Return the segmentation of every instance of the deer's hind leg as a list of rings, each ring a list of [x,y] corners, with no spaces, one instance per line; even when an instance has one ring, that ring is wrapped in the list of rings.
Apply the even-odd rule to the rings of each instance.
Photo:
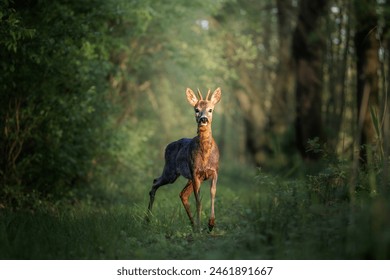
[[[180,195],[181,200],[188,216],[190,220],[192,228],[193,226],[194,228],[194,222],[192,214],[190,210],[190,206],[189,201],[188,202],[190,196],[193,191],[193,187],[192,180],[188,180],[188,181],[186,185],[181,192]]]
[[[174,183],[179,176],[171,167],[168,162],[167,162],[164,168],[163,172],[161,176],[155,179],[154,179],[152,187],[149,193],[150,201],[149,199],[148,212],[146,219],[148,222],[150,219],[150,215],[152,211],[154,201],[156,192],[157,192],[158,188],[164,185],[170,184]]]

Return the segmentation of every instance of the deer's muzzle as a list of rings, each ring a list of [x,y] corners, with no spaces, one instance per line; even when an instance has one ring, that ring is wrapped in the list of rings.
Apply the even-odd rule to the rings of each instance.
[[[209,121],[207,117],[202,117],[200,118],[199,119],[198,124],[201,125],[207,125]]]

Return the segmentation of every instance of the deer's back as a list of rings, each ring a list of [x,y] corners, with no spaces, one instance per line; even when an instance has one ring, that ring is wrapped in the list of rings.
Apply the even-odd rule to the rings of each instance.
[[[183,138],[173,142],[168,145],[165,150],[165,169],[171,172],[175,172],[175,174],[180,175],[188,179],[192,179],[191,171],[191,167],[190,152],[191,144],[193,141],[193,139],[187,138]]]

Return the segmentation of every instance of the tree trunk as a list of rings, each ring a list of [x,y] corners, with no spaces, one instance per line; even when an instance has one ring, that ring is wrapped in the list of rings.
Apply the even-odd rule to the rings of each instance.
[[[325,118],[324,124],[326,128],[328,141],[327,148],[331,151],[336,151],[340,141],[341,129],[345,115],[346,97],[348,82],[347,76],[350,60],[351,25],[352,19],[350,15],[352,8],[352,4],[348,1],[342,1],[338,6],[338,11],[330,13],[327,18],[327,51],[326,59],[327,71],[325,75],[329,79],[326,81],[327,89],[327,100],[324,107],[326,107],[324,116]]]
[[[323,130],[322,115],[322,100],[321,96],[323,80],[322,73],[322,59],[325,45],[320,30],[321,25],[320,20],[326,9],[327,4],[327,0],[320,0],[316,1],[306,0],[299,1],[298,22],[293,37],[293,45],[292,49],[296,70],[296,87],[295,91],[296,99],[296,117],[295,122],[296,142],[297,148],[304,159],[318,159],[319,153],[307,153],[307,144],[308,140],[318,138],[321,143],[326,141]]]
[[[355,2],[356,20],[357,24],[355,36],[355,45],[357,60],[357,95],[358,119],[359,147],[362,147],[360,151],[360,163],[367,163],[367,154],[369,151],[369,147],[375,144],[377,137],[372,116],[376,114],[378,118],[379,110],[378,100],[379,90],[379,79],[378,72],[380,68],[380,64],[378,55],[378,51],[380,46],[379,40],[377,39],[378,31],[377,27],[378,23],[378,18],[376,12],[376,0],[359,0]]]
[[[273,136],[267,141],[269,141],[268,145],[274,153],[275,145],[282,149],[281,142],[285,142],[286,134],[293,120],[292,116],[294,115],[293,100],[291,96],[293,92],[293,66],[291,54],[291,46],[293,26],[293,8],[289,1],[281,0],[276,1],[278,11],[277,16],[278,38],[279,42],[278,59],[278,67],[276,71],[277,81],[274,86],[274,91],[269,118],[268,129]],[[275,141],[278,143],[271,143],[271,141]],[[273,156],[281,156],[281,154]]]

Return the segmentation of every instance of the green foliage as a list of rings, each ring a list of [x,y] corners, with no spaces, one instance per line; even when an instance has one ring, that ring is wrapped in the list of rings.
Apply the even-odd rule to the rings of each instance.
[[[349,187],[348,176],[343,165],[331,165],[328,169],[316,175],[307,176],[307,180],[281,181],[277,178],[261,173],[257,176],[259,184],[264,190],[267,196],[258,206],[258,211],[254,212],[253,219],[257,218],[256,230],[261,241],[256,244],[254,250],[260,250],[265,247],[272,258],[283,259],[363,259],[371,258],[376,259],[388,258],[390,252],[388,248],[390,240],[384,237],[390,233],[390,224],[384,221],[388,219],[388,213],[379,213],[377,207],[383,209],[386,199],[382,197],[372,197],[364,189],[357,189],[357,198],[359,202],[352,208],[349,199]],[[372,223],[381,223],[380,227],[372,227]],[[381,242],[376,242],[374,238],[380,238]],[[366,177],[362,172],[361,179]]]
[[[0,5],[0,46],[5,47],[7,51],[11,52],[16,53],[18,49],[20,41],[28,38],[31,39],[34,37],[35,33],[34,29],[24,27],[21,23],[21,19],[19,15],[14,8],[12,8],[13,1],[9,1],[5,0]]]
[[[114,130],[115,120],[126,105],[118,104],[118,98],[110,90],[109,76],[116,77],[116,71],[111,56],[119,52],[125,43],[122,37],[134,40],[145,33],[151,18],[147,3],[128,3],[128,1],[103,1],[95,0],[87,4],[76,1],[29,1],[25,3],[18,1],[7,1],[3,3],[0,30],[0,45],[6,48],[0,54],[0,64],[3,74],[0,79],[2,93],[0,107],[2,122],[0,142],[2,147],[1,168],[1,190],[7,186],[38,190],[44,193],[51,193],[80,185],[84,185],[90,181],[98,160],[104,156],[110,156],[109,161],[118,161],[119,147],[126,151],[141,143],[133,136],[134,141],[127,145],[130,131],[133,127],[126,125]],[[131,156],[123,151],[121,157]],[[138,58],[133,56],[134,65]],[[124,25],[131,28],[122,29]]]
[[[330,166],[316,175],[308,175],[308,189],[313,198],[320,203],[332,205],[338,202],[348,201],[349,197],[349,191],[346,171],[338,165]]]

